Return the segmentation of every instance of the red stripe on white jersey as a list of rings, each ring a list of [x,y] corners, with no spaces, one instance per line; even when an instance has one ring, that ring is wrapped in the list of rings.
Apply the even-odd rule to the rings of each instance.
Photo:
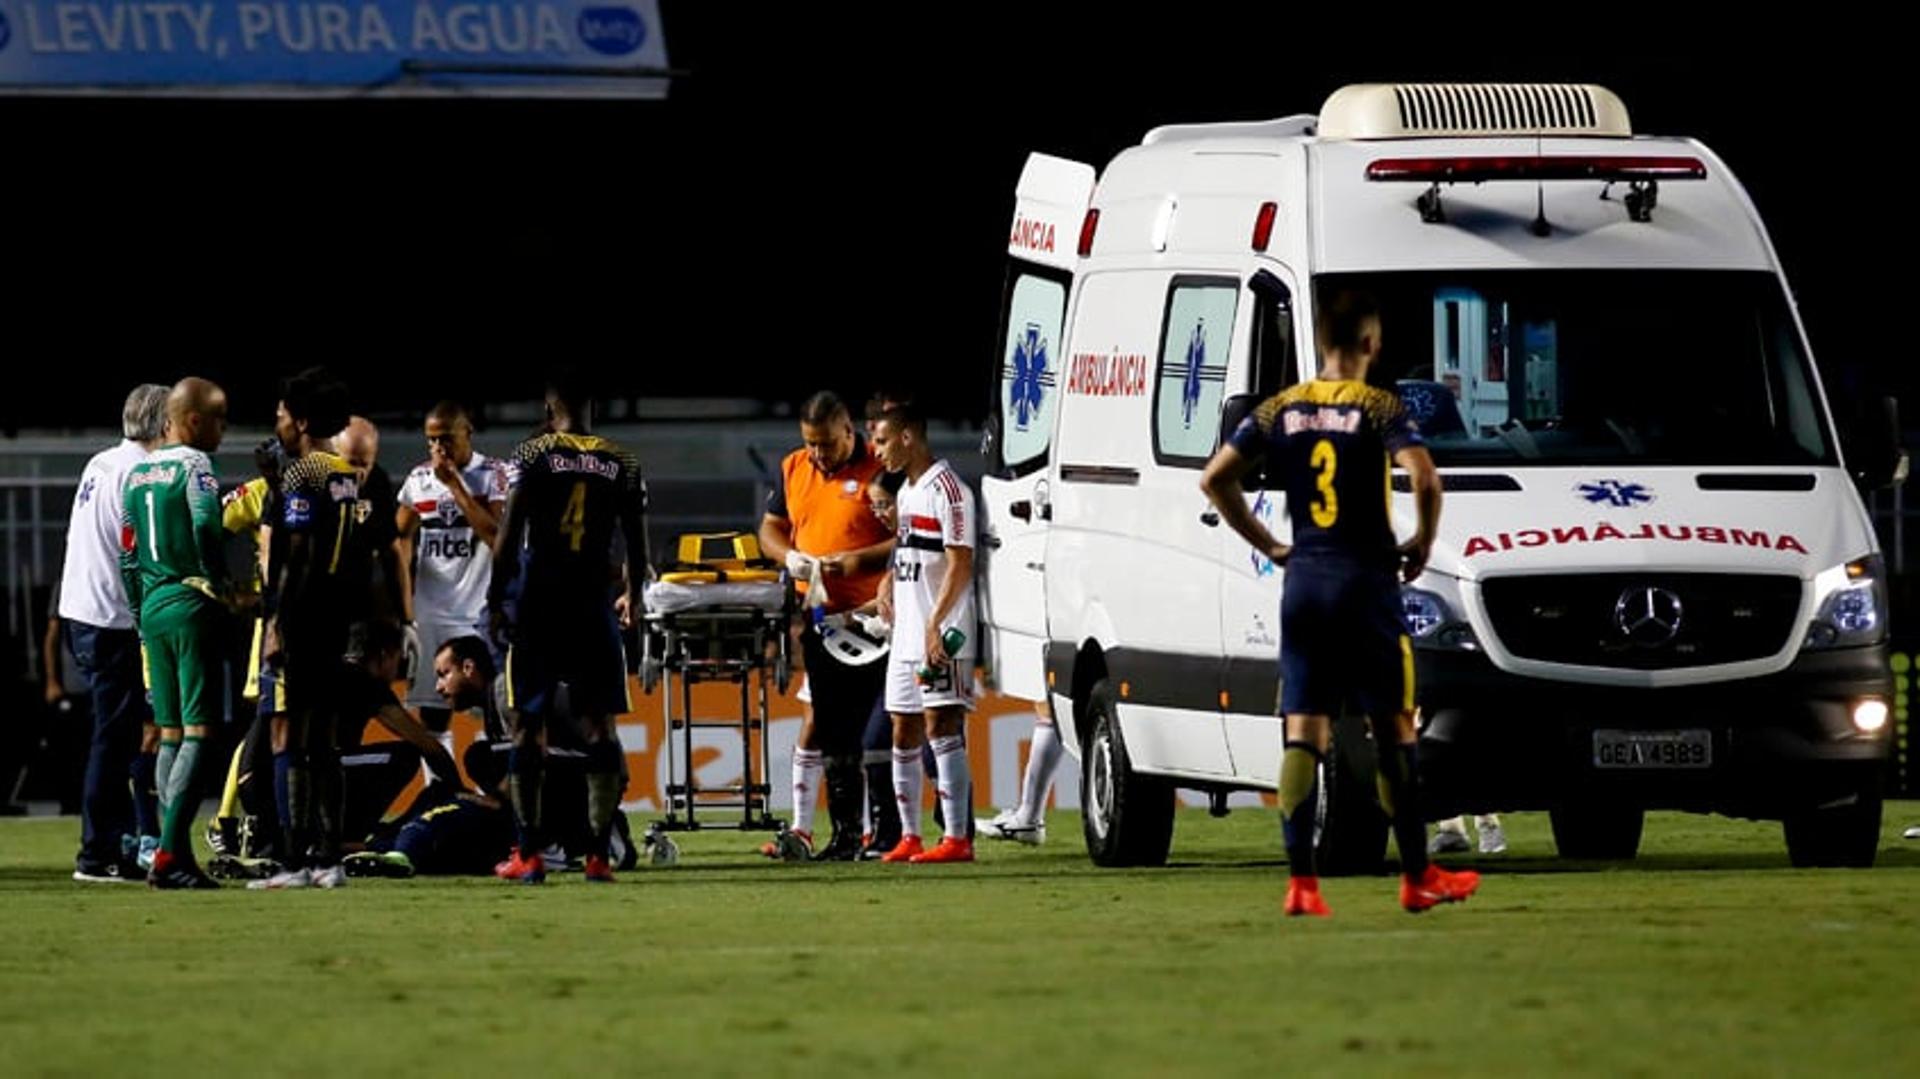
[[[938,536],[942,526],[936,517],[916,515],[911,515],[907,518],[910,529],[923,530]]]

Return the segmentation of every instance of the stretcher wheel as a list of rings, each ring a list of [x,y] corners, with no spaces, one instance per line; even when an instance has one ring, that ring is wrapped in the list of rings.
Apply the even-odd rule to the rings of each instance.
[[[643,845],[648,864],[655,867],[669,867],[677,864],[680,856],[680,848],[666,833],[659,822],[655,822],[644,836]]]

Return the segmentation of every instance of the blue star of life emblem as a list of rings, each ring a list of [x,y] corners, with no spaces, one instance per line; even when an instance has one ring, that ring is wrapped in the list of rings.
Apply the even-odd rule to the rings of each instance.
[[[1637,483],[1627,483],[1611,479],[1579,484],[1576,491],[1589,503],[1602,504],[1620,508],[1625,508],[1654,501],[1654,495],[1645,485]]]
[[[1266,553],[1256,548],[1249,548],[1249,555],[1251,563],[1257,578],[1265,578],[1275,574],[1276,566]],[[1270,526],[1273,522],[1275,507],[1265,491],[1260,491],[1251,507],[1251,511],[1257,519]]]
[[[1009,389],[1009,404],[1013,411],[1017,430],[1026,431],[1032,419],[1038,415],[1046,387],[1053,384],[1054,376],[1048,369],[1048,342],[1040,336],[1039,324],[1027,323],[1024,337],[1015,342],[1013,357],[1014,374]]]
[[[1205,363],[1204,321],[1196,323],[1188,345],[1182,395],[1183,425],[1190,429],[1201,392],[1201,370]]]
[[[84,507],[90,502],[97,482],[95,478],[88,477],[82,487],[77,498],[77,505]]]

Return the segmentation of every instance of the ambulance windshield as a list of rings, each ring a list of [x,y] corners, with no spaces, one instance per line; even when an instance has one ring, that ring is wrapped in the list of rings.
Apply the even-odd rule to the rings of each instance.
[[[1339,288],[1364,289],[1378,300],[1382,315],[1382,354],[1370,380],[1399,391],[1441,466],[1590,464],[1623,461],[1647,464],[1812,466],[1834,464],[1832,441],[1808,359],[1775,277],[1762,272],[1609,270],[1338,274],[1316,279],[1322,297]]]

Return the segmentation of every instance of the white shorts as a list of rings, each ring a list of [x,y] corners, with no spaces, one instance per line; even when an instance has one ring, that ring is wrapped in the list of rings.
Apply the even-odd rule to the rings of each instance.
[[[483,628],[477,625],[446,621],[418,620],[416,624],[421,646],[421,654],[411,680],[405,703],[411,707],[426,707],[446,709],[450,706],[435,691],[434,657],[445,643],[463,636],[478,636],[484,642],[487,638]]]
[[[971,658],[960,658],[941,668],[939,676],[931,686],[923,686],[917,676],[922,660],[896,660],[889,658],[885,692],[886,709],[890,714],[917,715],[934,708],[957,707],[970,710],[973,705],[973,662]]]

